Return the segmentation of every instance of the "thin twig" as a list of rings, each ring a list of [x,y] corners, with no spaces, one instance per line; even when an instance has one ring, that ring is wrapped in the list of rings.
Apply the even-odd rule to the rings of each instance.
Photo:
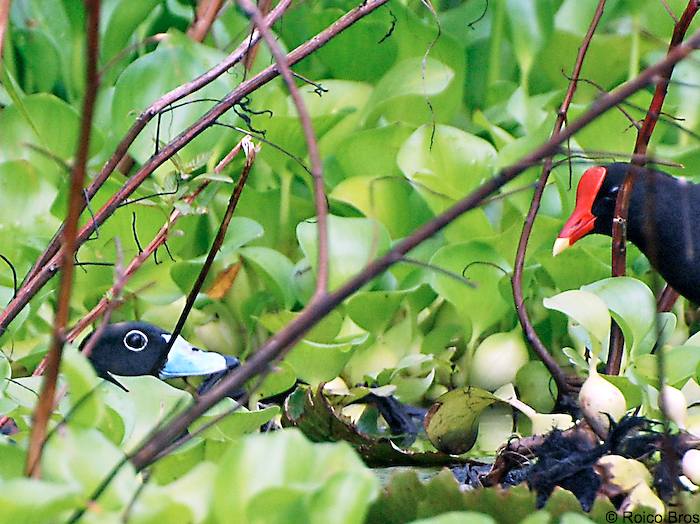
[[[100,0],[84,0],[87,13],[86,22],[86,85],[83,103],[81,125],[75,161],[71,178],[68,213],[63,236],[63,271],[58,294],[58,302],[54,322],[51,346],[48,353],[47,372],[42,384],[41,392],[33,416],[33,423],[27,453],[26,472],[28,476],[38,477],[40,460],[48,423],[53,408],[59,369],[65,337],[65,329],[69,316],[74,267],[74,254],[77,249],[78,220],[82,211],[83,195],[83,187],[86,176],[93,116],[99,81],[97,70],[99,51],[99,26]]]
[[[138,116],[132,126],[120,141],[112,155],[87,189],[87,199],[91,200],[126,156],[129,148],[150,121],[170,105],[197,91],[223,75],[244,58],[252,45],[259,41],[260,37],[259,32],[254,32],[246,37],[240,45],[222,61],[195,79],[172,90],[155,101]],[[30,283],[41,270],[46,267],[57,252],[60,246],[60,238],[64,225],[62,225],[57,232],[45,250],[25,277],[21,287],[19,295],[23,295],[23,287],[29,287]],[[291,4],[291,0],[280,0],[279,4],[271,12],[266,21],[268,25],[274,24],[286,11]],[[0,336],[7,326],[0,314]],[[28,293],[30,299],[34,293]],[[21,304],[20,310],[25,305]]]
[[[522,279],[528,242],[546,185],[553,166],[552,156],[548,156],[543,166],[520,237],[515,260],[512,282],[515,306],[521,326],[528,341],[554,378],[561,393],[567,393],[570,389],[566,375],[540,339],[536,332],[525,307]],[[553,138],[558,136],[564,125],[567,113],[578,84],[578,80],[589,45],[604,11],[606,0],[599,0],[595,13],[580,47],[573,69],[568,88],[559,110],[552,134]]]
[[[180,134],[153,156],[131,177],[125,181],[117,192],[113,195],[84,227],[78,235],[78,243],[82,244],[89,236],[93,230],[111,216],[120,203],[131,195],[149,175],[181,149],[207,129],[217,123],[217,119],[251,93],[279,75],[276,65],[271,65],[252,78],[244,82],[212,108],[201,118]],[[367,0],[340,18],[320,33],[295,49],[287,57],[288,64],[293,65],[317,50],[356,22],[385,4],[389,0]],[[10,323],[40,289],[53,277],[60,267],[62,254],[56,253],[37,268],[32,279],[25,280],[17,295],[0,314],[0,336]],[[112,158],[124,156],[119,154],[124,144],[131,143],[131,133],[125,137]],[[103,171],[110,171],[106,166]],[[48,247],[44,254],[49,252]],[[135,124],[134,129],[139,126]]]
[[[215,20],[224,0],[200,0],[197,4],[195,19],[191,26],[187,29],[187,35],[194,40],[198,42],[202,42],[208,33]]]
[[[0,254],[0,259],[4,261],[10,269],[12,274],[13,284],[13,299],[17,295],[18,287],[18,281],[16,269],[9,259],[5,255]]]
[[[247,74],[251,70],[253,66],[259,50],[259,45],[254,45],[246,55],[244,60],[245,74]],[[260,12],[266,15],[270,8],[272,4],[272,0],[258,0],[258,8]],[[254,24],[252,24],[251,32],[254,27]]]
[[[177,416],[149,439],[134,453],[132,462],[137,469],[143,469],[167,446],[172,442],[195,420],[230,392],[240,387],[275,360],[280,358],[310,329],[344,300],[387,269],[425,240],[438,232],[463,214],[477,206],[486,198],[523,172],[532,164],[555,153],[559,145],[565,142],[607,110],[651,83],[658,74],[666,68],[684,59],[700,44],[700,30],[685,43],[679,46],[661,61],[649,67],[632,80],[596,100],[585,113],[513,166],[503,169],[499,174],[485,182],[456,204],[437,216],[397,243],[387,253],[369,263],[365,268],[334,291],[310,304],[292,321],[272,337],[241,366],[228,373],[208,392],[200,396],[192,406]]]
[[[326,295],[328,288],[328,232],[327,228],[328,218],[328,206],[324,188],[323,169],[318,145],[310,115],[295,83],[288,59],[270,32],[263,18],[262,14],[251,0],[238,0],[241,7],[250,17],[267,44],[281,74],[285,81],[297,111],[307,145],[311,167],[314,191],[314,201],[316,213],[318,242],[317,269],[317,279],[315,292],[312,301],[316,297]]]
[[[225,213],[206,259],[187,297],[186,302],[168,341],[168,351],[163,352],[165,357],[181,332],[214,261],[224,241],[226,233],[256,157],[257,150],[252,141],[248,136],[241,140],[241,146],[246,156],[246,160],[236,185],[229,200]]]
[[[626,224],[632,190],[636,177],[641,170],[635,168],[644,166],[646,162],[633,159],[632,164],[618,193],[612,226],[612,276],[624,276],[626,272]],[[671,64],[659,73],[654,94],[641,129],[638,134],[634,150],[635,155],[645,155],[648,145],[662,109],[667,94],[668,84],[675,65]],[[624,340],[621,328],[614,322],[611,328],[608,360],[606,370],[607,374],[619,374],[623,353]],[[680,45],[692,21],[700,6],[698,0],[690,0],[680,19],[675,25],[667,54],[671,54],[675,48]],[[649,221],[652,226],[654,221]]]

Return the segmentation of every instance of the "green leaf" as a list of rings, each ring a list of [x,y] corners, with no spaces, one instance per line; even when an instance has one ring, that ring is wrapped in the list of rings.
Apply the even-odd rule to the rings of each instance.
[[[493,518],[487,515],[473,511],[465,511],[463,512],[448,512],[438,516],[424,519],[420,519],[412,521],[412,524],[461,524],[467,522],[477,524],[496,524]]]
[[[642,281],[628,277],[617,277],[602,280],[582,287],[583,291],[594,293],[604,301],[616,322],[621,326],[627,344],[631,349],[630,357],[651,352],[655,340],[650,340],[644,345],[645,337],[650,330],[654,329],[656,310],[656,303],[653,293]]]
[[[53,524],[60,521],[64,521],[68,515],[68,511],[77,508],[80,499],[78,489],[74,485],[27,478],[17,478],[4,481],[0,478],[0,505],[2,509],[2,517],[5,522],[12,523]]]
[[[101,388],[103,380],[96,376],[94,369],[88,360],[72,346],[64,350],[61,362],[61,371],[67,382],[69,395],[70,407],[63,415],[70,413],[70,423],[85,427],[94,427],[99,425],[104,413],[104,407]]]
[[[296,345],[283,360],[294,370],[297,377],[307,383],[314,385],[333,379],[339,375],[353,354],[353,344],[349,343],[329,344],[324,344],[303,340]]]
[[[3,394],[7,388],[7,387],[12,376],[12,372],[10,363],[4,353],[0,352],[0,394]]]
[[[264,435],[251,435],[231,446],[221,460],[218,475],[215,482],[213,510],[218,520],[225,522],[235,514],[241,523],[260,522],[261,515],[252,510],[261,507],[255,501],[258,496],[286,486],[293,486],[304,510],[301,515],[309,522],[314,514],[326,517],[333,511],[332,521],[341,523],[359,524],[363,521],[367,506],[377,493],[378,482],[346,443],[325,444],[312,444],[296,430],[284,430]],[[343,498],[349,503],[339,505],[337,497],[342,478]],[[289,495],[284,495],[284,507],[294,506]],[[263,469],[258,464],[266,464]]]
[[[389,248],[389,237],[384,227],[374,220],[362,218],[347,218],[328,215],[328,227],[329,247],[328,251],[329,267],[329,289],[333,290],[338,288],[350,278],[362,270],[367,263],[384,253]],[[304,221],[298,224],[296,232],[299,244],[306,257],[310,262],[315,273],[317,273],[318,256],[317,237],[317,226],[315,222]]]
[[[348,315],[357,325],[370,332],[376,332],[382,330],[391,320],[397,311],[406,294],[405,292],[397,291],[364,291],[355,294],[349,298],[346,307],[346,311]]]
[[[46,151],[65,161],[70,160],[75,153],[79,131],[80,119],[79,113],[72,107],[53,95],[43,93],[28,96],[22,99],[22,109],[14,104],[0,112],[0,127],[3,131],[3,143],[0,149],[0,161],[27,159],[38,169],[53,174],[58,173],[63,174],[55,161],[46,155]],[[102,144],[102,135],[98,130],[93,130],[90,148],[91,153],[98,151]],[[61,133],[51,132],[58,128]],[[42,154],[31,146],[45,152]]]
[[[476,441],[479,427],[478,422],[482,412],[488,407],[500,401],[497,397],[481,388],[470,387],[453,390],[441,396],[431,408],[426,416],[424,424],[427,434],[431,442],[438,450],[451,454],[461,454],[469,451]]]
[[[168,91],[191,80],[221,61],[225,55],[220,51],[196,43],[184,35],[171,31],[166,39],[160,42],[156,50],[146,54],[133,62],[124,70],[117,81],[112,104],[113,134],[122,137],[131,126],[137,114]],[[152,155],[156,148],[155,140],[157,135],[161,142],[169,141],[200,117],[205,110],[212,106],[212,102],[186,103],[201,99],[221,100],[234,86],[230,75],[222,75],[218,80],[207,85],[194,94],[179,101],[176,109],[163,114],[160,120],[161,125],[160,134],[157,129],[159,119],[154,118],[139,135],[129,149],[130,154],[140,163],[144,163]],[[223,154],[227,143],[233,141],[229,133],[220,128],[215,128],[200,135],[178,152],[176,162],[185,172],[205,165],[211,155],[219,151]],[[224,123],[238,123],[234,118],[226,116],[221,118]],[[161,170],[173,170],[172,164],[166,164]]]
[[[429,57],[424,60],[419,57],[402,60],[392,67],[378,83],[368,102],[363,122],[369,127],[381,118],[391,121],[401,121],[419,125],[436,117],[439,121],[448,120],[449,112],[455,109],[458,102],[456,96],[459,92],[459,87],[456,83],[454,70],[436,59]],[[431,114],[429,102],[434,107]]]
[[[485,330],[499,321],[513,306],[506,302],[499,292],[499,282],[506,272],[510,271],[510,264],[504,259],[486,242],[471,241],[466,243],[449,245],[438,250],[432,258],[430,263],[456,274],[464,276],[474,287],[456,283],[454,278],[440,273],[434,273],[432,285],[435,291],[452,303],[465,320],[470,320],[472,327],[471,341],[475,342]]]
[[[611,321],[607,306],[603,300],[596,295],[588,291],[570,290],[543,300],[543,304],[546,308],[562,312],[568,316],[574,323],[582,326],[592,338],[591,342],[597,346],[591,349],[598,352],[607,339]]]
[[[187,393],[171,386],[155,377],[149,376],[140,376],[136,377],[118,377],[119,382],[127,388],[128,393],[112,384],[104,384],[105,403],[121,416],[125,427],[125,434],[121,444],[122,448],[128,452],[138,445],[157,425],[173,414],[177,407],[183,407],[192,399]]]
[[[240,250],[240,255],[245,264],[249,264],[262,281],[264,288],[271,293],[282,307],[289,309],[294,305],[294,295],[292,279],[293,265],[286,256],[275,250],[269,248],[256,246],[254,247],[247,247]]]
[[[96,429],[80,429],[69,426],[53,434],[45,446],[41,464],[42,475],[45,480],[59,482],[78,488],[83,497],[89,497],[117,464],[121,463],[124,458],[124,454]],[[137,477],[132,465],[126,461],[98,501],[107,509],[115,510],[120,508],[130,500],[138,486]]]
[[[434,127],[426,125],[417,129],[405,142],[397,156],[397,162],[401,170],[434,213],[442,212],[494,174],[497,156],[495,149],[489,142],[451,126],[439,125]],[[461,217],[446,230],[457,238],[468,239],[493,233],[482,209],[478,208]]]
[[[552,31],[554,10],[551,0],[508,0],[506,11],[510,23],[512,46],[520,67],[522,82],[527,88],[529,75],[537,52],[545,46]]]
[[[270,406],[263,409],[251,411],[241,406],[234,412],[226,416],[202,434],[203,438],[221,441],[228,441],[245,434],[254,432],[281,412],[278,406]],[[194,431],[232,409],[237,403],[231,398],[224,398],[191,425],[190,431]]]
[[[126,47],[132,37],[138,25],[142,24],[149,14],[158,4],[158,0],[147,0],[136,4],[132,4],[127,0],[120,0],[109,5],[111,9],[106,16],[102,15],[105,20],[105,25],[106,29],[100,43],[101,62],[106,63],[124,48]]]

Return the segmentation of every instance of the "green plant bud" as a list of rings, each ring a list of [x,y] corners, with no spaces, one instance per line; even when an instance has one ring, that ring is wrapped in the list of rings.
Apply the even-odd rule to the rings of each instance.
[[[541,361],[530,361],[519,370],[516,376],[516,386],[518,390],[520,399],[540,413],[549,413],[554,407],[558,393],[558,389],[556,384],[546,367]]]
[[[518,328],[510,332],[493,334],[482,341],[473,354],[469,371],[469,383],[473,385],[489,391],[493,391],[505,384],[514,382],[519,369],[528,362],[528,350]]]

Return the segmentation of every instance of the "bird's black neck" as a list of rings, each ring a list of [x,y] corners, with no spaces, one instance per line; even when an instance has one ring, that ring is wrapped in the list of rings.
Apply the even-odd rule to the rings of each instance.
[[[665,280],[680,293],[695,302],[700,302],[700,228],[693,227],[700,217],[700,186],[654,170],[643,170],[636,175],[631,197],[627,225],[627,238],[641,250]],[[599,194],[607,194],[608,200],[596,203],[605,207],[596,221],[596,232],[612,236],[612,222],[617,191],[626,174],[613,171],[607,177]]]

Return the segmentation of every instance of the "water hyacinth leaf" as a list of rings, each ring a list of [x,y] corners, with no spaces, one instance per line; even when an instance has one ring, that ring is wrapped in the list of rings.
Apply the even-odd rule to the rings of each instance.
[[[102,398],[103,379],[97,377],[93,367],[87,359],[73,347],[68,347],[64,351],[61,363],[61,371],[67,382],[69,396],[67,397],[70,407],[63,415],[70,413],[69,423],[87,427],[98,426],[104,413],[104,405]]]
[[[385,370],[394,368],[399,365],[402,359],[408,355],[418,353],[419,346],[414,344],[415,334],[412,318],[407,315],[404,319],[392,326],[388,330],[369,339],[367,343],[356,349],[343,371],[343,377],[349,385],[364,383],[367,377],[375,378]]]
[[[187,506],[192,514],[193,522],[197,523],[204,522],[211,510],[211,503],[213,487],[213,483],[216,476],[217,467],[214,463],[207,461],[201,461],[186,474],[178,479],[163,486],[162,489],[168,493],[170,497]]]
[[[42,475],[45,480],[59,482],[78,487],[82,496],[89,497],[115,466],[124,459],[123,452],[113,444],[101,433],[95,429],[69,427],[55,433],[46,443],[41,463]],[[100,503],[105,509],[115,510],[120,508],[131,499],[139,484],[134,468],[128,461],[121,468],[100,498]],[[91,449],[91,453],[84,452]],[[99,461],[94,459],[100,457]]]
[[[311,86],[299,90],[311,118],[316,136],[320,139],[324,151],[332,151],[335,147],[335,143],[342,140],[351,131],[344,128],[343,123],[352,123],[351,129],[357,126],[353,125],[360,117],[360,113],[371,93],[371,87],[365,83],[334,79],[328,80],[320,79],[319,83],[327,90],[320,98]],[[306,143],[293,100],[288,95],[276,91],[268,90],[268,97],[261,109],[273,111],[273,117],[257,117],[256,123],[260,121],[264,125],[266,140],[279,145],[286,151],[298,156],[304,156],[306,151]],[[275,170],[280,171],[290,164],[290,158],[275,148],[264,148],[260,157]],[[311,179],[304,170],[304,176],[307,184],[311,185]]]
[[[129,521],[138,524],[156,524],[166,522],[170,524],[192,524],[196,522],[193,518],[189,505],[182,500],[182,496],[151,482],[145,485],[143,489],[133,501],[133,505],[129,507]]]
[[[22,98],[23,112],[14,104],[4,109],[0,114],[0,129],[3,129],[3,146],[0,150],[0,161],[26,159],[43,172],[52,174],[61,173],[61,168],[50,158],[31,147],[32,146],[48,152],[65,161],[70,160],[74,154],[79,130],[80,118],[78,112],[64,101],[50,94],[41,93]],[[91,154],[97,152],[103,143],[102,134],[97,130],[93,130],[90,147]],[[60,133],[50,131],[58,128],[62,129]]]
[[[363,120],[366,127],[370,127],[382,117],[390,121],[401,121],[419,125],[435,117],[439,120],[445,120],[450,110],[454,108],[461,88],[455,81],[455,70],[438,60],[428,56],[424,63],[421,58],[416,57],[399,61],[387,72],[377,84],[368,101]],[[429,97],[437,111],[431,114],[425,97]]]
[[[495,168],[497,156],[495,148],[486,140],[451,126],[438,125],[433,132],[432,127],[426,125],[419,128],[406,140],[398,154],[396,160],[404,176],[415,183],[417,191],[422,194],[434,211],[438,211],[448,207],[449,201],[435,199],[429,195],[438,193],[455,200],[464,196],[481,183],[492,176]]]
[[[0,394],[4,393],[7,388],[9,381],[11,378],[12,374],[10,362],[4,354],[5,353],[0,352]]]
[[[385,252],[389,246],[389,236],[383,225],[373,220],[364,218],[348,218],[328,215],[328,225],[329,247],[328,251],[329,263],[329,290],[335,289],[357,273],[370,261]],[[315,220],[299,222],[296,231],[299,244],[315,273],[317,272],[318,252],[317,226]]]
[[[289,353],[284,360],[292,369],[297,377],[307,383],[314,385],[330,380],[338,376],[352,356],[354,343],[347,343],[325,344],[302,340]]]
[[[24,465],[26,462],[26,450],[17,445],[9,439],[4,438],[0,438],[0,486],[3,479],[8,480],[12,478],[21,477],[24,475]]]
[[[491,516],[475,511],[455,511],[453,512],[449,512],[433,517],[422,519],[412,521],[412,524],[461,524],[467,522],[471,524],[497,524]]]
[[[65,520],[71,510],[75,508],[81,498],[79,487],[73,484],[25,478],[16,478],[9,480],[0,480],[0,505],[2,509],[2,517],[6,522],[19,523],[53,524]]]
[[[103,385],[105,403],[121,416],[124,423],[125,433],[121,446],[127,452],[139,444],[157,425],[175,412],[177,408],[186,406],[191,400],[191,396],[184,391],[173,387],[155,377],[149,376],[138,376],[136,377],[119,377],[119,381],[129,390],[126,392],[114,385],[108,384]]]
[[[253,396],[254,400],[264,399],[284,392],[292,388],[296,382],[297,378],[296,374],[290,365],[286,362],[282,362],[273,367],[272,371],[267,375],[260,386],[254,391]]]
[[[574,322],[584,327],[592,338],[591,342],[597,347],[591,349],[599,351],[607,338],[610,327],[611,319],[607,306],[601,298],[590,292],[578,290],[569,290],[543,300],[543,304],[546,308],[564,313]]]
[[[340,333],[344,319],[338,310],[332,311],[322,319],[305,335],[305,339],[315,342],[324,343],[329,343],[336,342],[336,338]],[[277,333],[299,316],[299,313],[290,311],[266,312],[258,318],[260,324],[273,333]]]
[[[15,48],[22,57],[26,65],[24,82],[26,87],[34,91],[51,91],[59,77],[61,71],[59,66],[60,58],[53,41],[41,30],[31,29],[25,30],[21,29],[16,31],[13,37]]]
[[[113,132],[117,136],[124,135],[133,122],[135,116],[164,93],[198,76],[221,61],[226,56],[220,51],[197,43],[176,31],[170,31],[167,38],[161,41],[155,51],[146,54],[128,65],[117,80],[112,105]],[[160,120],[161,127],[158,133],[158,118],[154,118],[138,136],[128,151],[140,163],[144,163],[154,152],[156,135],[161,142],[169,141],[200,117],[203,111],[211,107],[215,102],[206,101],[183,105],[163,114]],[[224,150],[223,144],[219,144],[220,139],[230,143],[234,140],[229,132],[214,128],[200,135],[177,153],[177,161],[181,170],[188,171],[204,165],[214,151]],[[233,87],[233,79],[228,75],[222,75],[217,81],[209,84],[194,94],[180,101],[178,105],[200,99],[221,100]],[[222,117],[224,122],[235,123],[235,115]],[[172,164],[167,164],[160,170],[173,170]]]
[[[120,0],[113,5],[111,10],[107,16],[103,15],[106,19],[106,29],[100,43],[100,48],[101,60],[104,64],[122,50],[127,44],[130,37],[138,25],[142,24],[148,15],[158,4],[158,0],[146,0],[137,4],[130,5],[128,0]]]
[[[424,426],[431,443],[439,450],[449,454],[457,455],[469,451],[477,440],[479,417],[486,408],[500,401],[496,396],[484,390],[474,387],[468,387],[451,391],[438,398],[426,415]]]
[[[582,287],[581,289],[595,294],[603,300],[606,304],[616,322],[621,326],[627,344],[631,346],[631,356],[647,353],[652,349],[654,340],[650,340],[645,337],[650,330],[654,329],[656,310],[655,298],[652,292],[642,281],[629,277],[616,277],[604,279]]]
[[[551,257],[551,249],[552,237],[550,237],[548,249],[538,253],[535,257],[536,261],[544,268],[557,288],[565,290],[576,289],[591,282],[606,278],[610,275],[610,265],[601,257],[602,253],[595,249],[577,244],[574,248],[566,250],[556,257]],[[609,247],[604,252],[609,258]],[[571,271],[571,267],[576,267],[578,271]],[[561,228],[561,223],[557,226]]]
[[[340,411],[333,407],[321,388],[313,389],[306,386],[300,386],[285,400],[283,424],[287,425],[291,424],[301,429],[308,438],[314,441],[343,441],[350,444],[362,457],[365,463],[373,467],[386,466],[435,466],[453,464],[456,458],[439,452],[429,451],[419,452],[400,448],[389,436],[379,436],[374,433],[364,433],[361,418],[355,426],[350,418],[343,415]],[[386,388],[373,388],[370,390],[376,394],[383,393]],[[377,431],[375,422],[373,430]]]
[[[294,296],[292,280],[293,269],[293,265],[287,257],[278,251],[269,248],[256,246],[241,248],[240,255],[244,264],[250,265],[263,282],[264,288],[272,294],[281,306],[287,309],[291,308],[294,302]]]
[[[509,19],[513,49],[519,65],[523,84],[527,87],[529,74],[536,56],[540,49],[544,48],[552,32],[554,19],[554,7],[550,0],[508,0],[506,12]]]
[[[335,153],[335,158],[348,179],[359,176],[400,175],[396,160],[400,148],[413,131],[414,127],[398,122],[380,127],[361,130],[354,133],[341,143]]]
[[[227,415],[202,433],[203,438],[221,441],[232,440],[245,434],[254,432],[280,413],[279,406],[270,406],[266,408],[252,411],[241,406],[235,411]],[[217,417],[230,411],[236,406],[236,402],[230,398],[224,398],[190,426],[189,430],[193,432],[216,419]]]
[[[375,219],[385,226],[392,237],[397,238],[405,236],[414,229],[414,212],[410,200],[412,189],[403,177],[379,175],[381,176],[358,176],[346,179],[336,186],[329,196],[337,200],[351,204],[369,218]]]
[[[397,311],[406,293],[399,291],[368,291],[364,292],[358,292],[348,299],[346,306],[346,311],[348,315],[357,325],[370,332],[377,332],[387,325],[391,320]]]
[[[689,378],[696,377],[697,368],[700,363],[700,346],[687,346],[668,347],[664,348],[664,376],[666,383],[674,387],[682,387]],[[636,374],[644,379],[645,382],[656,387],[658,384],[658,356],[655,354],[648,354],[637,357],[633,362],[633,368]]]
[[[472,326],[471,342],[475,341],[481,333],[500,320],[505,313],[513,307],[504,300],[499,292],[499,282],[505,273],[511,270],[510,264],[487,243],[475,241],[465,243],[449,245],[438,250],[429,263],[466,278],[471,286],[457,283],[453,277],[435,272],[431,286],[442,296],[451,302],[462,316],[470,321]]]
[[[472,456],[481,457],[489,455],[494,455],[497,451],[512,435],[514,422],[513,417],[513,409],[509,405],[498,403],[487,407],[481,414],[479,418],[477,439],[472,450]]]
[[[346,443],[312,444],[297,430],[286,430],[273,433],[244,437],[237,445],[230,447],[221,460],[218,474],[215,481],[213,511],[219,521],[225,522],[234,514],[239,516],[241,524],[253,522],[249,507],[257,496],[270,490],[292,486],[303,505],[311,513],[322,508],[323,503],[330,492],[335,492],[332,480],[345,477],[344,485],[350,500],[363,493],[362,505],[366,506],[377,494],[378,481]],[[352,519],[356,509],[337,504],[334,521],[360,524],[361,520]],[[267,464],[263,469],[258,464]]]

